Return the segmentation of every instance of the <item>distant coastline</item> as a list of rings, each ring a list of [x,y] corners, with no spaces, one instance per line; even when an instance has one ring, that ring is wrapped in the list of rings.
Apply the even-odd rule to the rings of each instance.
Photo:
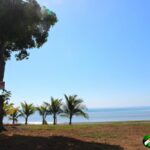
[[[88,109],[89,118],[88,120],[81,117],[74,117],[73,119],[73,123],[77,124],[80,123],[97,123],[114,122],[119,122],[136,121],[149,121],[150,119],[150,106],[141,106],[143,107],[138,107],[114,108],[92,108]],[[41,118],[38,113],[36,113],[30,117],[29,120],[29,124],[41,124]],[[58,117],[58,124],[67,124],[68,122],[68,118],[66,118]],[[47,122],[50,124],[52,124],[52,116],[48,116],[50,117],[47,117]],[[24,123],[24,118],[19,118],[18,124],[22,124]],[[12,123],[7,119],[9,118],[5,118],[4,121],[4,123]]]

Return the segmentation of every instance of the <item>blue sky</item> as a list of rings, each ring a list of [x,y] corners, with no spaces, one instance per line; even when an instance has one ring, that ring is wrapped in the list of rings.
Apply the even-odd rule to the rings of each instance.
[[[81,98],[83,98],[88,108],[105,107],[121,107],[144,106],[150,106],[150,0],[75,0],[37,0],[43,5],[54,11],[57,15],[58,19],[58,23],[50,30],[48,41],[42,48],[30,50],[30,59],[19,62],[16,62],[14,58],[7,62],[6,70],[5,74],[6,88],[12,91],[12,96],[11,101],[18,105],[23,101],[32,102],[36,104],[40,104],[44,101],[49,101],[51,95],[55,98],[63,98],[63,94],[77,94]]]

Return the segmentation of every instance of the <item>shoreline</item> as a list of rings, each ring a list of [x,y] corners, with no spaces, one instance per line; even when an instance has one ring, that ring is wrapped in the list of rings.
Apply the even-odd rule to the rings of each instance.
[[[141,124],[146,123],[150,123],[150,120],[131,120],[129,121],[111,121],[97,122],[73,122],[72,125],[87,125],[102,124],[136,124],[139,123],[137,124],[143,123]],[[42,125],[42,122],[29,122],[28,125]],[[68,125],[68,122],[64,122],[66,123],[57,123],[57,125]],[[24,122],[20,122],[22,123],[17,123],[14,125],[24,125]],[[3,124],[7,126],[8,125],[12,125],[12,123],[5,123]],[[48,125],[53,125],[53,122],[48,122],[47,126]]]

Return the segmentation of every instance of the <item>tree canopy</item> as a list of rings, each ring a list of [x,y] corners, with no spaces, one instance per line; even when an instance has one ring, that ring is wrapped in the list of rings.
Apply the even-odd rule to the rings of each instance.
[[[57,18],[55,13],[49,10],[45,7],[41,7],[37,2],[36,0],[1,0],[0,9],[0,53],[1,55],[2,53],[5,58],[5,60],[9,59],[11,57],[11,53],[15,51],[18,52],[16,55],[17,60],[21,60],[28,57],[29,55],[28,51],[27,50],[35,47],[39,48],[41,46],[47,41],[48,33],[49,30],[51,26],[52,26],[57,22]]]

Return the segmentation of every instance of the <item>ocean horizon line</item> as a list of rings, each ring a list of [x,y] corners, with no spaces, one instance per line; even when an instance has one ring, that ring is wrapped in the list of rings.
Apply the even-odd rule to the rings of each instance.
[[[122,109],[135,108],[150,108],[150,106],[123,106],[117,107],[119,106],[115,107],[87,107],[87,109]]]

